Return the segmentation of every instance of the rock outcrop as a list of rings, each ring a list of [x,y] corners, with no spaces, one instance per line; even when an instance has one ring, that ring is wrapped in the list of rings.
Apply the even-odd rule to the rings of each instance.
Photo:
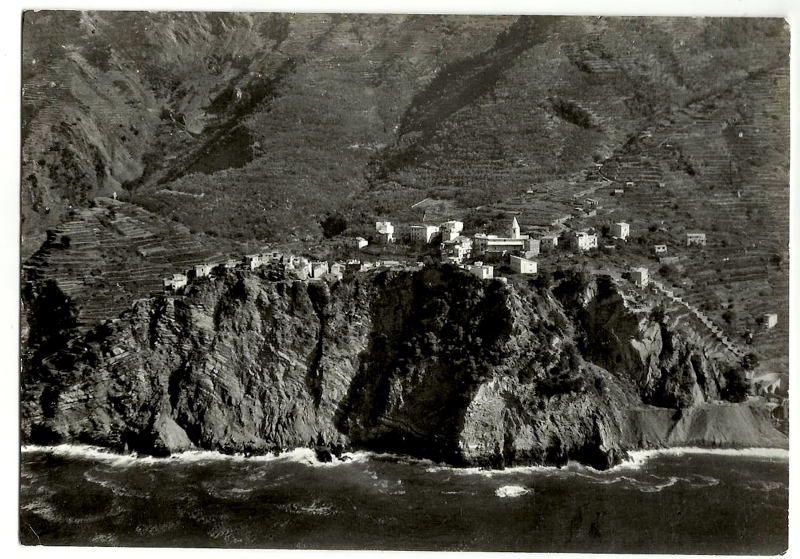
[[[223,278],[197,280],[183,296],[139,300],[130,311],[82,336],[60,332],[60,340],[69,339],[58,351],[46,356],[29,346],[23,373],[22,436],[26,442],[80,441],[159,455],[197,447],[228,452],[262,453],[300,446],[329,449],[364,448],[401,452],[462,465],[561,464],[572,458],[603,469],[617,462],[629,448],[675,444],[736,444],[737,433],[718,424],[743,413],[749,430],[741,441],[777,440],[766,419],[750,412],[707,413],[697,410],[690,424],[672,419],[675,409],[636,415],[654,389],[668,395],[675,377],[681,399],[684,373],[692,379],[697,401],[713,395],[705,375],[714,369],[694,352],[680,353],[684,341],[655,324],[633,321],[609,292],[591,299],[585,308],[598,322],[570,321],[550,291],[481,280],[447,265],[415,271],[388,270],[349,276],[335,284],[291,280],[266,270],[254,273],[230,272]],[[611,353],[580,352],[573,342],[576,327],[588,330],[592,341],[605,329],[627,336],[606,345]],[[41,321],[31,320],[30,340],[43,340]]]

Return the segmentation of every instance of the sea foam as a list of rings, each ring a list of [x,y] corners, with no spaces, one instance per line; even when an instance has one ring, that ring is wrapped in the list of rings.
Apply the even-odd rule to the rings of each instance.
[[[526,494],[530,492],[530,490],[524,487],[516,485],[509,485],[498,488],[495,492],[495,495],[501,498],[518,497]]]
[[[21,452],[25,454],[40,453],[48,453],[58,456],[80,459],[88,459],[101,462],[115,466],[128,466],[136,464],[161,464],[173,462],[188,463],[217,462],[221,461],[262,462],[285,461],[298,463],[316,467],[334,467],[342,464],[366,462],[372,457],[372,453],[364,452],[343,453],[341,460],[334,457],[331,462],[321,462],[317,459],[315,450],[307,448],[298,448],[277,454],[271,454],[252,456],[240,454],[224,454],[216,451],[198,450],[190,450],[164,457],[140,456],[136,453],[124,454],[115,453],[105,448],[91,445],[79,445],[63,444],[55,446],[26,445],[21,447]]]

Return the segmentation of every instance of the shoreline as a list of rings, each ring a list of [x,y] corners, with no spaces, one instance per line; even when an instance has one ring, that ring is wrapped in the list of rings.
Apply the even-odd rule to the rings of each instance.
[[[408,459],[414,462],[427,463],[429,468],[437,469],[446,468],[458,472],[488,475],[511,473],[569,470],[576,467],[587,468],[600,473],[639,468],[652,458],[659,456],[708,455],[755,458],[770,458],[789,461],[789,449],[773,447],[722,448],[718,447],[671,447],[652,449],[628,450],[628,459],[606,470],[597,470],[579,462],[569,462],[566,466],[542,465],[513,466],[500,470],[484,469],[472,467],[464,468],[403,455],[365,451],[345,452],[342,459],[335,459],[330,462],[319,462],[313,449],[301,447],[275,454],[256,455],[228,454],[211,450],[190,450],[161,457],[145,455],[117,453],[110,449],[92,445],[66,443],[52,446],[36,445],[20,445],[20,454],[46,453],[66,457],[101,460],[115,465],[132,464],[166,464],[171,462],[186,463],[206,461],[247,461],[256,462],[291,461],[317,467],[333,467],[344,464],[391,458],[398,461]]]

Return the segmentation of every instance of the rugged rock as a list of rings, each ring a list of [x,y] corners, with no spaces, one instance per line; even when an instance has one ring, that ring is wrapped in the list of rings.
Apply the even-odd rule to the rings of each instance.
[[[551,292],[479,279],[449,266],[412,271],[387,270],[350,276],[336,283],[272,280],[268,270],[256,273],[230,272],[223,278],[196,280],[184,296],[139,300],[130,311],[81,337],[75,336],[58,351],[44,358],[31,347],[23,373],[23,440],[33,442],[80,441],[156,454],[199,448],[256,454],[304,445],[325,450],[325,457],[346,447],[390,450],[464,465],[561,464],[572,458],[603,469],[618,462],[628,448],[684,443],[720,445],[780,440],[764,419],[751,411],[703,412],[704,407],[673,420],[675,411],[635,412],[655,387],[683,398],[683,377],[714,370],[693,349],[685,355],[665,347],[683,348],[684,341],[654,324],[632,319],[613,293],[590,294],[587,309],[597,315],[596,324],[584,318],[572,325]],[[594,351],[582,356],[573,343],[576,328],[586,327],[595,340],[605,331],[629,334],[606,344],[607,354]],[[695,381],[692,389],[699,400],[713,393]],[[42,338],[39,325],[31,334]],[[738,424],[748,427],[740,436]]]
[[[688,332],[677,332],[669,326],[663,314],[649,306],[638,306],[630,304],[615,287],[609,278],[601,276],[586,303],[575,313],[580,327],[586,332],[581,349],[586,358],[617,375],[626,377],[637,386],[641,398],[647,403],[670,408],[686,408],[719,399],[719,379],[731,364],[710,359],[700,339]]]

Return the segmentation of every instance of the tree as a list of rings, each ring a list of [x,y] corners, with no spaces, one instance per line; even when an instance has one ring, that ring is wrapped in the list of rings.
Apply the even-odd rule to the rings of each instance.
[[[737,403],[745,400],[747,396],[748,384],[745,373],[744,368],[731,368],[724,376],[725,386],[721,391],[722,397],[726,400]]]
[[[758,356],[752,352],[748,352],[742,359],[741,363],[743,368],[748,371],[751,371],[757,368],[760,364]]]
[[[348,226],[347,220],[339,214],[328,214],[326,218],[320,222],[323,231],[323,235],[327,238],[331,238],[340,234],[346,230]]]
[[[731,309],[725,311],[722,315],[722,319],[729,324],[736,320],[736,315]]]

